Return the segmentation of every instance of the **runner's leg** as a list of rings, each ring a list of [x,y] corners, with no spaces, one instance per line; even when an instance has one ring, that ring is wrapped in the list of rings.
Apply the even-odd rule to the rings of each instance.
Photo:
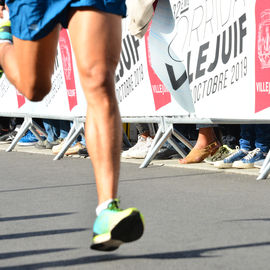
[[[88,150],[92,161],[95,173],[99,204],[96,210],[97,216],[93,226],[93,235],[91,248],[95,250],[108,251],[112,251],[118,248],[121,244],[137,240],[142,236],[144,229],[144,224],[143,217],[137,208],[120,209],[117,198],[116,200],[120,162],[120,153],[122,137],[121,126],[121,121],[114,89],[114,74],[119,58],[121,46],[121,17],[112,14],[101,12],[89,8],[74,11],[69,23],[69,29],[72,43],[82,84],[88,105],[86,123],[86,137]]]
[[[94,168],[96,180],[99,204],[109,199],[116,198],[118,182],[120,162],[120,154],[122,137],[121,126],[121,121],[115,94],[114,81],[114,73],[119,59],[121,47],[121,17],[116,15],[106,13],[91,9],[84,8],[73,12],[68,26],[72,44],[76,58],[81,82],[86,98],[88,107],[86,121],[86,137],[87,147]]]
[[[0,65],[3,69],[5,74],[11,83],[23,94],[30,100],[39,101],[50,91],[51,85],[51,76],[53,72],[58,40],[59,26],[57,26],[54,30],[45,37],[36,41],[26,41],[13,37],[13,44],[7,43],[0,43]]]

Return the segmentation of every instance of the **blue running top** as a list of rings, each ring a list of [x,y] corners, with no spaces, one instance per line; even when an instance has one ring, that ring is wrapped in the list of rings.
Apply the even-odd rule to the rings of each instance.
[[[102,11],[122,16],[126,16],[126,9],[125,0],[52,0],[26,0],[7,0],[6,2],[9,8],[12,34],[18,38],[24,40],[37,40],[44,37],[53,30],[59,22],[65,29],[67,27],[70,8],[81,7],[92,7]]]

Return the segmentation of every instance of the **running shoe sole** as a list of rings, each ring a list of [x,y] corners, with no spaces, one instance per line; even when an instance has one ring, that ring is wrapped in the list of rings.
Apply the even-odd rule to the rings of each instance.
[[[18,142],[17,145],[22,146],[32,146],[36,144],[38,142],[36,141],[37,142],[32,142],[26,143],[22,142]]]
[[[235,162],[232,167],[235,168],[239,169],[243,169],[254,168],[254,163],[249,163]]]
[[[105,251],[113,251],[119,248],[120,244],[131,242],[139,239],[143,234],[144,229],[143,218],[139,211],[133,210],[130,215],[123,219],[117,224],[115,226],[109,233],[95,236],[93,239],[93,244],[89,247],[94,250]]]
[[[214,163],[214,167],[217,168],[221,169],[232,168],[233,164],[234,163],[224,163],[218,164]]]

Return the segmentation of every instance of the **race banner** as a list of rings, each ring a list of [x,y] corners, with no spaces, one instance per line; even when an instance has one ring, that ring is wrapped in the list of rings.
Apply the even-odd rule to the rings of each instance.
[[[165,0],[158,0],[153,19],[144,38],[140,39],[130,35],[127,28],[129,18],[123,19],[122,28],[122,50],[115,76],[115,89],[120,111],[122,117],[181,116],[199,119],[200,118],[228,120],[242,119],[247,121],[256,119],[269,120],[270,114],[270,1],[262,0]],[[86,115],[86,103],[83,91],[80,83],[75,59],[67,30],[63,29],[60,34],[59,43],[52,81],[52,88],[49,94],[40,102],[31,102],[23,96],[10,84],[4,75],[0,80],[0,115],[15,114],[27,114],[35,117],[48,118],[70,119]]]

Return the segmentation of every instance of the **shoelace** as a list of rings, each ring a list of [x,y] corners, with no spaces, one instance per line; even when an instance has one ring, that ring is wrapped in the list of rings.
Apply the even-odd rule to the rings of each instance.
[[[245,160],[249,160],[252,159],[255,155],[261,151],[260,148],[257,148],[253,150],[248,153],[246,157],[244,157]]]
[[[238,151],[240,151],[242,150],[238,147],[240,146],[236,146],[236,151],[226,158],[227,159],[233,157],[240,152]]]
[[[119,199],[115,199],[108,205],[108,209],[112,210],[119,211],[121,210],[119,206],[120,202],[120,200]]]

